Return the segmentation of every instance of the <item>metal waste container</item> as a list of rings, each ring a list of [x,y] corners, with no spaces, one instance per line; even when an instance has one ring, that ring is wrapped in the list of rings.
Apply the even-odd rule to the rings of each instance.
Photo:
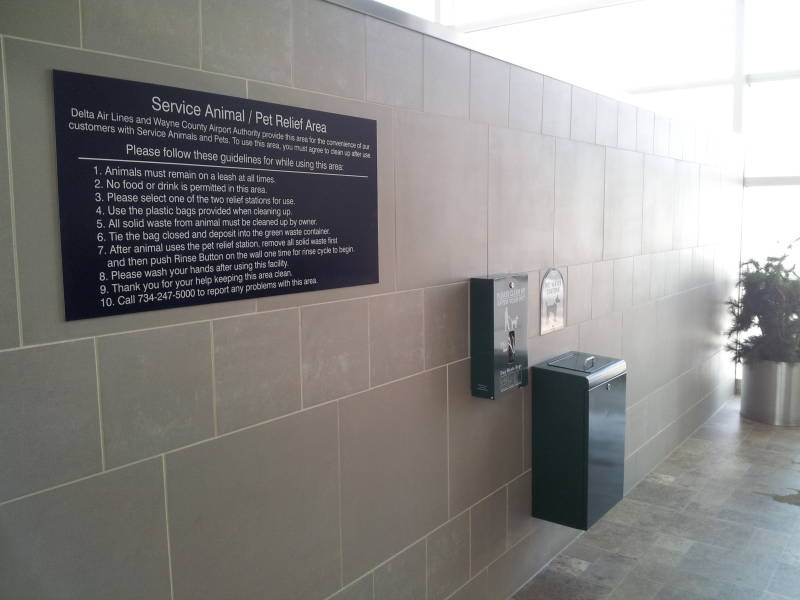
[[[623,496],[626,389],[626,365],[625,360],[579,352],[569,352],[532,367],[532,444],[533,516],[578,529],[587,529],[617,503]]]

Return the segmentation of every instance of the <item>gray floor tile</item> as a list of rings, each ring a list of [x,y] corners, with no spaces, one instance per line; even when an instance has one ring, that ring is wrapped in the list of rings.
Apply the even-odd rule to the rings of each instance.
[[[783,563],[779,563],[772,580],[768,588],[768,591],[791,598],[800,598],[800,567]]]
[[[662,584],[645,578],[631,572],[613,592],[608,600],[650,600],[656,596],[662,586]]]
[[[694,574],[701,575],[732,584],[746,586],[761,590],[766,588],[775,569],[775,563],[771,560],[764,560],[757,556],[743,554],[730,549],[699,543],[693,545],[691,549],[686,553],[678,566],[679,570]]]
[[[665,585],[654,598],[657,600],[711,600],[713,596],[691,592],[677,586],[671,585]]]
[[[639,529],[626,525],[601,520],[584,535],[585,543],[613,552],[634,558],[647,551],[656,541],[657,533]]]
[[[629,525],[643,530],[654,531],[658,530],[672,519],[677,514],[673,510],[649,504],[632,499],[630,495],[617,504],[605,517],[606,520],[625,525]]]
[[[604,554],[592,563],[589,567],[580,577],[581,580],[602,587],[609,587],[613,588],[620,584],[636,564],[636,560],[617,554],[608,552]]]
[[[596,524],[555,558],[548,567],[515,595],[516,600],[573,600],[583,598],[608,598],[612,600],[782,600],[800,597],[800,507],[793,502],[800,488],[800,473],[793,461],[800,452],[800,430],[772,428],[740,418],[737,403],[733,400],[681,445]]]
[[[591,566],[591,562],[563,554],[561,554],[553,560],[549,567],[550,568],[561,573],[575,577],[579,577]]]
[[[676,485],[662,483],[650,478],[648,478],[643,481],[627,496],[632,499],[667,508],[678,510],[684,508],[695,494],[696,492],[688,488]]]
[[[516,600],[535,600],[555,598],[561,598],[573,600],[597,600],[607,598],[613,590],[609,587],[600,586],[589,582],[585,582],[575,577],[555,569],[547,568],[514,596]]]

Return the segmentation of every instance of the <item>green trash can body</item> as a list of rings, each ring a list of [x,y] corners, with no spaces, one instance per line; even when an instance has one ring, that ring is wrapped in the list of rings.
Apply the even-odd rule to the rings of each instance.
[[[578,529],[588,529],[620,500],[623,494],[626,391],[626,365],[624,360],[578,352],[569,352],[531,368],[533,484],[533,516]]]

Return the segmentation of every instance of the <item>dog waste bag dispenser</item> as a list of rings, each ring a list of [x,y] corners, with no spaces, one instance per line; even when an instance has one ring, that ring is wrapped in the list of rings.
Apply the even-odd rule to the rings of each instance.
[[[626,365],[623,360],[577,352],[569,352],[549,361],[535,365],[532,369],[533,516],[575,528],[587,530],[621,499],[623,494],[626,391]]]
[[[495,398],[502,394],[527,385],[528,380],[527,327],[528,287],[526,274],[492,276],[485,278],[471,278],[470,283],[470,312],[471,392],[474,397]]]

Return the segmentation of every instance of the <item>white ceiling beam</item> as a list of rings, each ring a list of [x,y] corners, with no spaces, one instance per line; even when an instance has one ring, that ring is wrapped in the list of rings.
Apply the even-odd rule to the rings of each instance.
[[[459,32],[468,33],[523,23],[536,20],[625,4],[644,1],[645,0],[538,0],[533,2],[530,10],[520,13],[494,18],[469,22],[451,26]]]
[[[744,177],[744,187],[771,186],[787,186],[800,185],[800,176],[774,176],[766,177]]]

